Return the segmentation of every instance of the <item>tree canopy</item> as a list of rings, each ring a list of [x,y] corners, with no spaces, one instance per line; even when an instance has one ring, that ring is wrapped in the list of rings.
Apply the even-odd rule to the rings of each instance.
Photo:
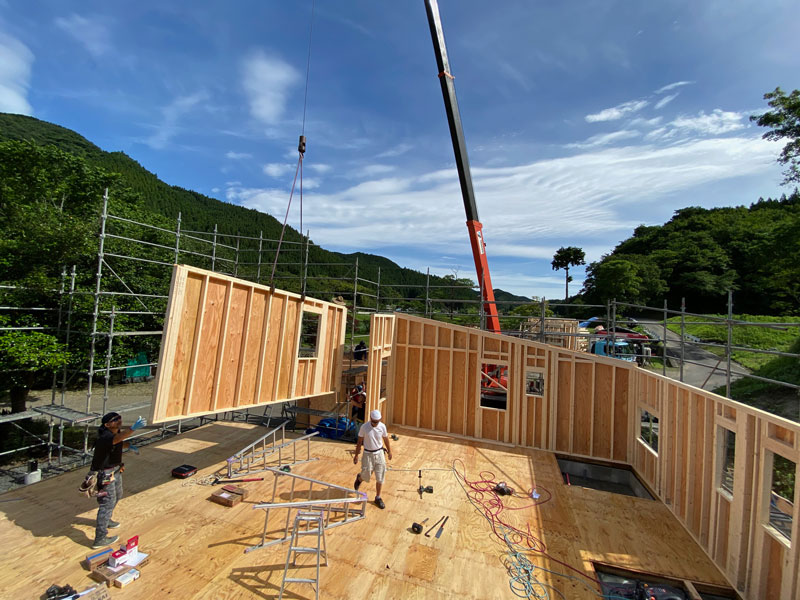
[[[569,268],[572,266],[585,265],[585,253],[581,248],[569,246],[571,247],[562,247],[557,250],[554,256],[551,264],[553,270],[565,269],[565,300],[569,299],[568,285],[572,278],[569,274]]]
[[[762,138],[773,141],[787,140],[777,161],[786,166],[784,184],[795,183],[800,183],[800,90],[795,90],[787,95],[779,86],[773,91],[765,94],[764,97],[774,110],[768,111],[760,115],[750,116],[751,121],[755,121],[759,126],[771,128]]]

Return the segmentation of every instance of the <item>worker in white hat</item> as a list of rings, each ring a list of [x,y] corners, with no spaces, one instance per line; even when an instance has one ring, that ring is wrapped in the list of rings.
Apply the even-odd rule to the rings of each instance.
[[[385,424],[381,422],[382,416],[379,410],[372,410],[369,415],[370,420],[362,425],[359,430],[356,448],[353,460],[354,464],[358,464],[358,458],[363,445],[364,452],[361,471],[357,476],[353,488],[357,490],[363,481],[369,481],[372,473],[374,472],[376,481],[376,491],[375,504],[381,509],[385,509],[385,504],[381,497],[381,492],[386,469],[386,465],[384,457],[384,447],[389,460],[393,459],[389,437]]]

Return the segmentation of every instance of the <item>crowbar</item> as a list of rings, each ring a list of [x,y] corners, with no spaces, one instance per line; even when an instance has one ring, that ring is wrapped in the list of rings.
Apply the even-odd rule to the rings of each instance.
[[[441,536],[445,524],[449,518],[449,516],[445,518],[435,536],[437,539]]]
[[[445,519],[445,517],[443,516],[426,532],[424,533],[425,537],[430,537],[430,532],[434,529],[435,529],[437,525]]]

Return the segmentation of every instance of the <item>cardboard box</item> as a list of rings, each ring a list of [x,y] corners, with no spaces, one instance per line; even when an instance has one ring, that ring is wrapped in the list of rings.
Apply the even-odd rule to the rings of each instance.
[[[224,485],[221,489],[231,493],[237,494],[241,496],[243,500],[247,498],[249,494],[249,490],[242,487],[238,487],[234,485]]]
[[[150,556],[147,554],[142,552],[138,552],[136,558],[129,558],[127,565],[138,570],[142,567],[148,564],[150,560]]]
[[[139,578],[140,573],[137,569],[132,569],[119,577],[114,580],[114,586],[119,588],[123,588]]]
[[[111,598],[107,586],[102,585],[94,587],[96,588],[90,592],[84,591],[82,596],[80,596],[80,600],[110,600]]]
[[[125,550],[119,550],[112,552],[107,563],[111,567],[117,567],[123,565],[127,563],[128,555]]]
[[[103,549],[94,551],[86,556],[85,560],[83,561],[84,567],[91,571],[108,561],[113,551],[114,550],[110,547]]]
[[[242,501],[242,495],[229,492],[223,489],[222,489],[215,492],[211,495],[210,500],[228,507],[233,507]]]
[[[96,581],[102,583],[106,583],[110,588],[113,584],[114,580],[132,569],[132,567],[128,565],[122,565],[118,567],[112,567],[106,564],[103,564],[91,572],[90,576]]]

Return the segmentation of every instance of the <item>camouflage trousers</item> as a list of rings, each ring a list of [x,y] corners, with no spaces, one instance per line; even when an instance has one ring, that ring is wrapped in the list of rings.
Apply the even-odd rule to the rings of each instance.
[[[117,469],[114,474],[114,481],[103,487],[97,497],[99,506],[97,516],[95,540],[100,540],[108,535],[108,524],[111,519],[114,509],[117,503],[123,496],[123,490],[122,473]]]

